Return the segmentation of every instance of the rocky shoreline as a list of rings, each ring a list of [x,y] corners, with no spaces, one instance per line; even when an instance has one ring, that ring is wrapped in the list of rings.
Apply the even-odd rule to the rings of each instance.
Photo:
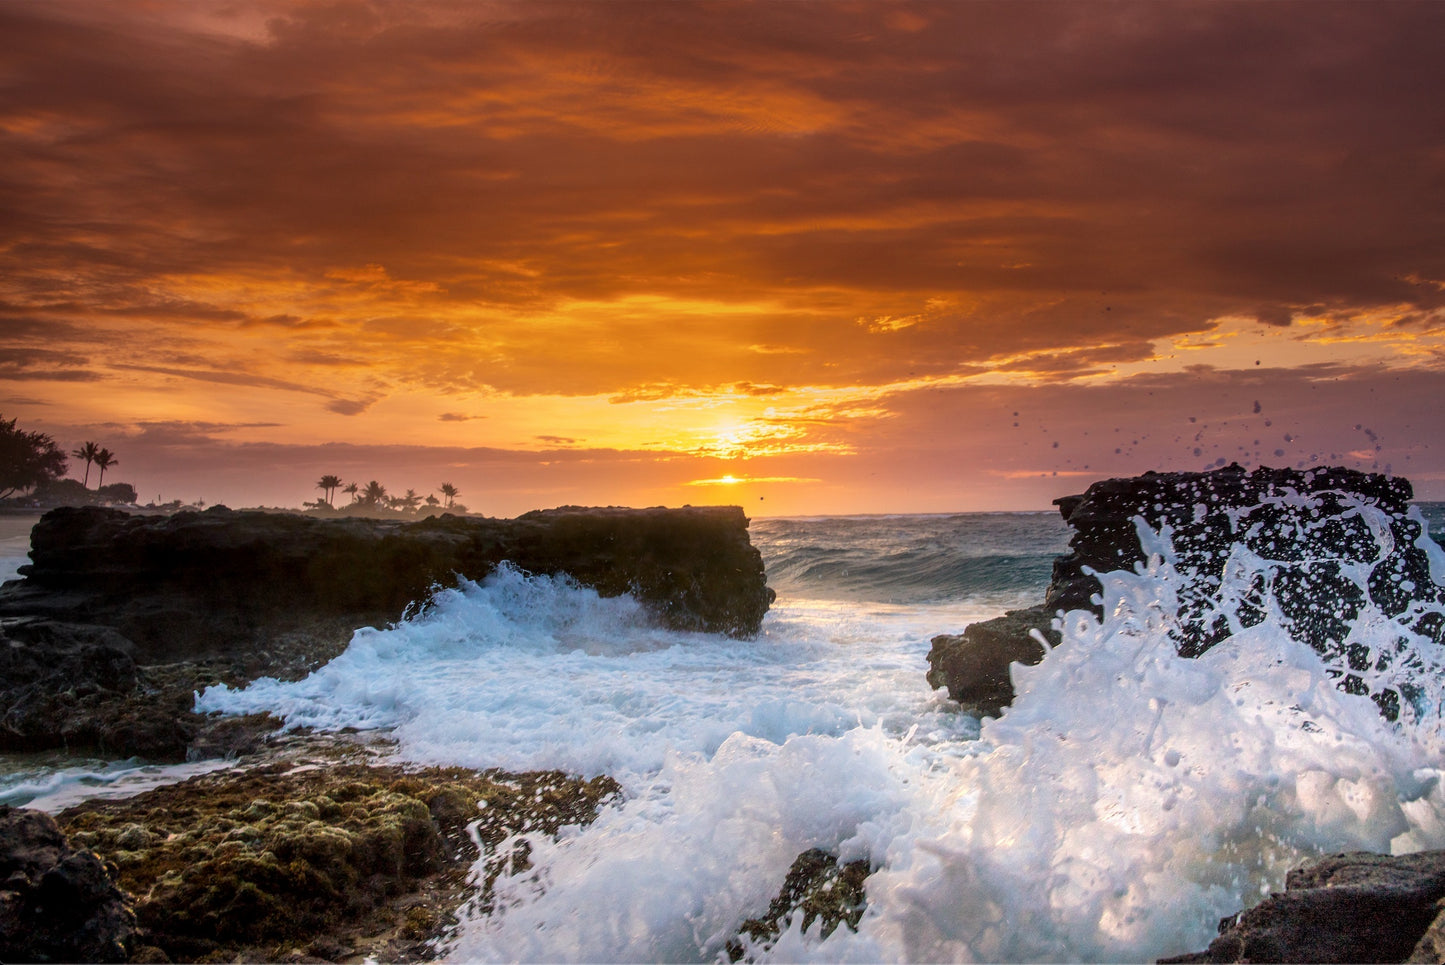
[[[164,517],[89,507],[53,509],[32,529],[31,563],[19,570],[24,578],[0,589],[0,753],[58,748],[171,761],[244,752],[273,721],[218,721],[192,713],[193,693],[218,682],[238,687],[260,676],[297,680],[342,652],[358,626],[386,627],[459,577],[480,581],[504,561],[532,574],[563,575],[607,597],[630,592],[665,626],[740,636],[755,635],[772,600],[759,552],[749,542],[746,517],[738,507],[664,509],[564,508],[503,520],[443,516],[412,523],[366,519],[334,519],[213,509]]]
[[[463,905],[485,910],[494,876],[527,860],[527,844],[517,837],[589,822],[620,789],[610,778],[380,765],[305,738],[273,739],[280,722],[266,715],[234,718],[194,713],[194,692],[213,684],[242,685],[262,675],[296,680],[343,651],[356,627],[388,625],[458,578],[481,580],[504,561],[532,574],[562,575],[607,597],[629,592],[664,626],[744,636],[755,634],[773,597],[737,507],[630,510],[567,508],[500,520],[443,516],[414,523],[231,511],[219,506],[203,512],[143,517],[101,508],[62,508],[46,514],[31,532],[31,561],[0,595],[0,753],[53,749],[164,761],[239,757],[238,766],[114,801],[88,801],[53,817],[30,809],[0,807],[0,961],[418,961],[437,954]]]
[[[47,515],[25,582],[0,589],[1,750],[64,746],[165,758],[241,757],[241,765],[116,801],[89,801],[55,815],[0,807],[0,960],[169,961],[421,961],[445,951],[460,908],[485,915],[496,875],[529,859],[524,837],[589,823],[621,790],[607,777],[393,766],[306,736],[278,745],[273,718],[205,718],[191,711],[191,692],[209,683],[243,684],[261,673],[296,679],[343,649],[353,627],[395,621],[435,583],[483,575],[505,557],[534,572],[565,573],[605,595],[633,592],[665,626],[754,634],[772,598],[740,510],[565,510],[508,521],[444,519],[417,523],[285,520],[221,510],[141,523],[101,509]],[[1345,690],[1356,666],[1343,630],[1362,610],[1341,567],[1367,573],[1370,603],[1419,634],[1445,644],[1445,623],[1420,527],[1408,516],[1408,481],[1339,469],[1246,471],[1232,467],[1208,473],[1170,473],[1106,481],[1056,503],[1075,531],[1070,554],[1057,560],[1045,603],[933,639],[928,678],[968,710],[998,715],[1013,697],[1009,665],[1036,662],[1061,639],[1055,621],[1062,609],[1101,610],[1096,573],[1131,567],[1146,558],[1135,520],[1170,529],[1185,581],[1175,643],[1182,659],[1203,653],[1230,633],[1209,605],[1238,546],[1272,560],[1268,594],[1294,635],[1341,662]],[[1291,871],[1284,891],[1224,921],[1208,949],[1162,961],[1439,961],[1445,952],[1445,851],[1396,856],[1357,853],[1323,857]],[[745,922],[723,950],[735,962],[764,954],[792,922],[826,932],[859,926],[870,865],[813,850],[799,855],[765,914]],[[1381,713],[1393,720],[1401,705],[1372,692]],[[314,608],[298,607],[298,594],[318,597]],[[215,633],[199,629],[213,614]]]
[[[555,834],[562,826],[587,824],[620,789],[607,777],[583,780],[556,772],[515,773],[332,762],[320,767],[291,759],[208,774],[117,801],[88,801],[52,817],[36,810],[0,808],[0,960],[122,962],[214,961],[338,962],[367,960],[426,961],[441,951],[464,906],[485,909],[496,875],[527,862],[526,833]]]

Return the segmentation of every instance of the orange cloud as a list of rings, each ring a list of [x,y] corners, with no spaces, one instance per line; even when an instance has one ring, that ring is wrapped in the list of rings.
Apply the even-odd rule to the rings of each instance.
[[[924,400],[975,392],[1099,388],[1170,378],[1223,389],[1212,373],[1436,372],[1444,365],[1445,239],[1437,125],[1445,9],[1438,5],[1010,4],[383,4],[96,3],[0,5],[6,89],[0,107],[0,394],[61,425],[260,422],[245,442],[316,446],[334,441],[513,450],[587,446],[654,459],[874,461]],[[775,473],[831,489],[833,476],[801,467]],[[981,432],[977,413],[952,412],[954,435]]]

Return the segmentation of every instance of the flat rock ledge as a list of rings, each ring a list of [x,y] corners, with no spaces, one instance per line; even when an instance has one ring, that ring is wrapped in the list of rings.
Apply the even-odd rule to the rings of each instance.
[[[563,826],[587,824],[620,789],[610,778],[578,779],[556,772],[513,773],[444,768],[414,770],[354,764],[309,768],[279,762],[239,771],[217,772],[119,801],[90,801],[52,817],[37,811],[0,807],[0,949],[4,961],[422,961],[443,952],[460,907],[470,901],[486,911],[493,882],[505,867],[525,869],[529,854],[512,836],[528,832],[555,835]],[[481,843],[487,855],[481,875],[470,876]]]
[[[1264,618],[1267,591],[1295,636],[1356,671],[1369,667],[1370,655],[1344,647],[1351,622],[1367,602],[1393,618],[1417,602],[1437,603],[1445,598],[1445,589],[1433,583],[1420,525],[1406,516],[1413,490],[1407,479],[1332,467],[1304,470],[1259,468],[1251,472],[1234,465],[1202,473],[1153,473],[1095,483],[1085,493],[1053,501],[1074,532],[1069,554],[1056,559],[1044,603],[932,638],[927,679],[967,709],[984,716],[996,716],[1014,700],[1009,664],[1035,665],[1062,637],[1054,624],[1065,611],[1085,610],[1101,616],[1101,585],[1093,574],[1132,568],[1146,560],[1135,523],[1140,519],[1154,531],[1169,526],[1180,571],[1188,576],[1174,638],[1180,656],[1195,657],[1228,635],[1228,625],[1214,604],[1226,562],[1237,545],[1269,562],[1272,579],[1257,594],[1255,611],[1240,613],[1246,625]],[[1445,624],[1436,613],[1426,613],[1410,629],[1445,643]],[[1368,600],[1344,571],[1361,565],[1369,570]],[[1398,694],[1374,694],[1382,712],[1393,720],[1398,710]],[[1378,510],[1389,533],[1376,533],[1375,523],[1353,508],[1360,505]],[[1340,684],[1351,692],[1365,692],[1360,678],[1347,672]]]
[[[31,563],[20,569],[23,579],[0,586],[0,753],[60,748],[167,760],[247,751],[269,723],[220,723],[191,714],[192,693],[214,683],[241,685],[261,675],[296,680],[341,653],[359,626],[387,626],[460,577],[481,581],[505,561],[530,574],[565,575],[605,597],[631,593],[663,625],[682,630],[754,636],[773,598],[758,550],[749,543],[747,518],[739,507],[661,509],[565,508],[500,519],[443,516],[415,522],[232,511],[222,507],[170,516],[140,516],[98,507],[64,508],[48,512],[32,530]]]
[[[1307,962],[1312,963],[1436,963],[1445,961],[1445,851],[1428,851],[1399,856],[1364,853],[1333,854],[1288,873],[1285,892],[1274,894],[1259,904],[1220,922],[1219,935],[1205,951],[1159,960],[1163,963]]]

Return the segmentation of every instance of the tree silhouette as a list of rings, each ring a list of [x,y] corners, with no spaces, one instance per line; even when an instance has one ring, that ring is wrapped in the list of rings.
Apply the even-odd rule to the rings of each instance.
[[[435,508],[440,505],[440,501],[434,493],[429,493],[425,498],[425,504],[430,508]]]
[[[98,478],[98,487],[102,484],[105,470],[114,465],[118,464],[118,459],[106,448],[100,448],[96,453],[93,458],[94,463],[100,470]]]
[[[387,496],[386,488],[373,479],[363,489],[359,502],[371,506],[383,506]]]
[[[20,490],[30,489],[63,476],[67,468],[67,458],[49,435],[38,432],[29,432],[17,429],[15,418],[7,421],[0,417],[0,499]]]
[[[400,507],[409,513],[415,513],[422,501],[421,498],[414,489],[407,489],[404,496],[399,501]]]
[[[92,441],[86,441],[81,446],[70,453],[72,457],[84,460],[85,464],[85,477],[82,484],[88,487],[88,475],[89,469],[100,449],[99,445]]]
[[[356,482],[350,482],[341,490],[352,497],[352,502],[354,503],[358,501],[358,493],[360,492],[360,488]]]
[[[443,482],[439,488],[441,493],[446,497],[446,508],[452,508],[456,498],[460,494],[459,489],[449,482]]]
[[[341,486],[341,480],[339,476],[327,474],[322,476],[316,485],[317,488],[322,489],[325,494],[325,501],[329,507],[333,504],[333,495],[335,490]]]

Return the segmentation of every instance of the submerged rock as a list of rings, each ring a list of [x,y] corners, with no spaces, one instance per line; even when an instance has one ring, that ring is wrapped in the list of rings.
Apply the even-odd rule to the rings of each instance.
[[[1445,622],[1433,611],[1412,616],[1414,604],[1445,600],[1445,590],[1433,582],[1428,555],[1436,545],[1423,538],[1421,526],[1407,516],[1412,490],[1408,480],[1338,468],[1245,470],[1237,465],[1202,473],[1157,473],[1098,482],[1081,495],[1054,500],[1074,532],[1069,555],[1057,559],[1044,604],[968,626],[962,634],[935,636],[929,656],[929,684],[948,688],[951,697],[982,714],[995,715],[1014,698],[1008,668],[1011,662],[1037,663],[1060,636],[1052,623],[1065,611],[1081,609],[1101,615],[1099,573],[1131,569],[1147,560],[1137,526],[1168,532],[1183,581],[1177,622],[1171,632],[1180,656],[1197,656],[1240,628],[1252,626],[1276,609],[1286,630],[1344,668],[1340,686],[1352,693],[1370,693],[1391,720],[1400,710],[1399,688],[1370,687],[1366,678],[1386,670],[1394,657],[1346,640],[1356,618],[1369,605],[1401,624],[1402,630],[1445,642]],[[1258,574],[1249,586],[1229,588],[1240,597],[1221,607],[1219,598],[1231,561],[1256,567]]]
[[[1284,893],[1275,893],[1258,905],[1221,922],[1218,936],[1205,951],[1161,960],[1168,963],[1239,962],[1439,962],[1445,947],[1440,941],[1445,924],[1440,902],[1445,898],[1445,850],[1394,856],[1365,853],[1334,854],[1289,872]]]
[[[136,947],[161,960],[416,959],[427,957],[455,919],[453,913],[469,894],[467,873],[478,856],[475,840],[488,848],[489,866],[481,886],[484,893],[503,865],[526,866],[525,846],[502,847],[512,835],[528,832],[555,834],[563,825],[588,823],[619,787],[607,777],[583,781],[554,771],[518,774],[435,767],[412,772],[393,767],[342,765],[310,770],[275,764],[237,772],[211,774],[120,801],[90,802],[64,811],[58,819],[73,841],[97,852],[115,864],[119,885],[135,896]]]
[[[840,864],[835,856],[821,849],[811,849],[800,854],[788,871],[781,889],[763,916],[745,921],[739,929],[739,937],[730,941],[726,949],[731,961],[741,961],[747,953],[744,937],[755,947],[769,947],[800,915],[799,928],[805,931],[818,922],[821,937],[829,937],[841,923],[855,932],[866,905],[864,883],[870,872],[869,862],[861,860]]]
[[[114,869],[91,851],[73,848],[52,817],[42,812],[0,806],[0,961],[123,962],[128,958],[136,920],[128,898],[114,883]]]

